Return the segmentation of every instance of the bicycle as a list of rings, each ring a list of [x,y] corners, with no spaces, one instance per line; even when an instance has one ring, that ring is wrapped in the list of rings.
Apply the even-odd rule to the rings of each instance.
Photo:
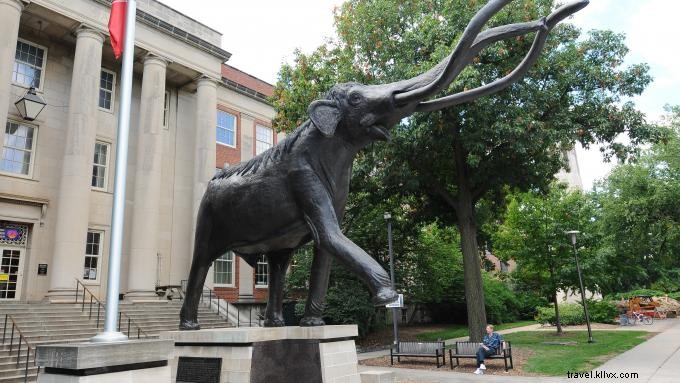
[[[651,325],[653,322],[653,318],[650,317],[640,312],[634,311],[633,310],[632,314],[629,314],[629,321],[633,323],[631,324],[642,323],[646,325]]]

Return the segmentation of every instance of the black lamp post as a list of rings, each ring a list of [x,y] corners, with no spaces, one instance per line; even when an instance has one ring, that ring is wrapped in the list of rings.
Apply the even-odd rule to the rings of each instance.
[[[575,258],[580,287],[580,291],[582,300],[587,327],[588,333],[588,343],[593,343],[592,333],[590,323],[585,294],[579,260],[578,259],[576,245],[576,236],[581,232],[574,230],[565,232],[565,234],[569,235],[571,240],[572,245]]]
[[[393,290],[396,290],[395,284],[394,261],[392,242],[392,215],[388,212],[384,212],[384,218],[387,222],[388,238],[388,248],[390,263],[390,270],[391,286]],[[394,338],[394,347],[398,350],[398,326],[397,319],[399,307],[392,307],[393,334]]]
[[[34,87],[31,87],[25,95],[15,103],[15,105],[23,119],[28,121],[32,121],[36,119],[39,114],[44,108],[46,105],[46,103],[42,97],[37,94]]]

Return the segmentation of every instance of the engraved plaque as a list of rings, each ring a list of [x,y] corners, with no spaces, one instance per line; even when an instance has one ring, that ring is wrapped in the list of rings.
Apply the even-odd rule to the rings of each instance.
[[[222,358],[186,357],[181,356],[178,361],[178,366],[176,379],[176,383],[220,383],[220,375]]]

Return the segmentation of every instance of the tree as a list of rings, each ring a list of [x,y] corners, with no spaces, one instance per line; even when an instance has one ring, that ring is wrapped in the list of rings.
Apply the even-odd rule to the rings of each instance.
[[[578,235],[579,257],[583,267],[584,275],[589,276],[585,282],[593,292],[597,287],[593,274],[601,275],[592,267],[596,260],[598,233],[593,219],[597,213],[592,200],[577,191],[569,192],[562,184],[554,184],[545,196],[532,192],[510,195],[505,219],[494,236],[494,250],[500,259],[517,261],[517,267],[514,277],[550,299],[554,304],[557,332],[562,334],[557,297],[558,290],[579,289],[571,244],[564,232],[571,230],[578,230],[582,232]]]
[[[655,138],[656,131],[630,103],[619,105],[621,97],[639,94],[650,81],[646,64],[620,67],[627,52],[622,36],[609,32],[593,32],[579,41],[580,31],[570,25],[561,25],[551,32],[542,56],[524,80],[497,94],[436,113],[414,115],[394,129],[392,143],[375,145],[355,162],[367,161],[365,165],[356,167],[353,183],[373,187],[364,191],[377,200],[400,198],[408,201],[408,218],[426,223],[437,219],[444,225],[456,224],[461,235],[468,320],[471,340],[481,340],[486,321],[477,237],[478,225],[475,208],[482,199],[502,201],[507,190],[546,189],[556,172],[566,165],[563,154],[579,141],[586,147],[595,142],[604,144],[604,154],[624,160],[636,155],[638,144]],[[306,106],[336,82],[383,83],[411,77],[427,70],[448,54],[452,45],[483,2],[462,0],[434,1],[410,0],[398,2],[383,0],[352,0],[343,4],[336,14],[337,38],[308,56],[297,52],[294,66],[283,66],[272,101],[279,112],[274,126],[285,131],[304,122]],[[477,87],[502,77],[517,65],[529,49],[531,35],[496,43],[485,49],[451,85],[447,93]],[[552,0],[514,1],[490,21],[491,26],[536,19],[549,14],[553,7]],[[630,145],[614,143],[614,139],[625,131],[630,139]]]
[[[667,140],[652,146],[637,163],[621,165],[615,168],[605,180],[596,185],[596,197],[601,209],[600,228],[604,236],[603,256],[607,258],[614,275],[602,289],[607,293],[626,291],[636,288],[658,288],[665,291],[680,290],[680,206],[680,156],[680,107],[668,108],[669,114],[665,123],[669,127]]]

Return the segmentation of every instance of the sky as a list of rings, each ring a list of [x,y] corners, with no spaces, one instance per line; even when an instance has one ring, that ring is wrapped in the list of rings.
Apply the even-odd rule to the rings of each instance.
[[[342,0],[297,0],[291,1],[269,0],[199,0],[195,1],[177,0],[159,0],[167,5],[188,16],[222,33],[222,48],[232,53],[229,64],[272,84],[276,82],[277,74],[282,62],[290,62],[297,47],[308,54],[334,34],[333,9],[341,4]],[[631,100],[653,121],[660,119],[665,104],[680,105],[680,50],[676,39],[680,36],[680,0],[591,0],[591,4],[568,20],[586,31],[593,29],[607,29],[626,35],[626,43],[630,51],[625,65],[643,62],[649,64],[653,82],[642,95]],[[594,180],[604,178],[613,165],[603,163],[597,146],[587,151],[581,148],[577,149],[584,189],[589,190]]]

